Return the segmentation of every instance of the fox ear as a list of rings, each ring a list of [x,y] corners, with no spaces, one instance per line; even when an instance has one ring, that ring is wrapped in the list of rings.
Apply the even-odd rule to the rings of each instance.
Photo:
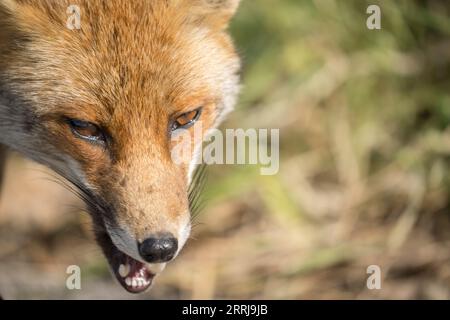
[[[226,28],[228,26],[229,22],[236,12],[240,2],[240,0],[189,0],[192,10],[193,18],[195,22],[202,22],[207,23],[210,27],[221,30]]]

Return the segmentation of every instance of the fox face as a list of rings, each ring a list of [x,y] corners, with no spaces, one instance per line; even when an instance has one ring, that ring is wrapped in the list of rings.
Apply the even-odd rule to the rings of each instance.
[[[203,134],[218,125],[234,105],[238,91],[240,63],[226,30],[227,24],[237,8],[239,0],[118,0],[112,1],[90,0],[0,0],[0,143],[50,167],[73,184],[75,192],[85,201],[93,222],[97,242],[101,247],[117,280],[128,292],[139,293],[149,288],[155,275],[180,252],[190,233],[190,216],[188,191],[195,165],[191,162],[175,163],[171,156],[174,134],[193,135],[194,126],[201,124]],[[67,29],[68,14],[67,9],[71,4],[79,7],[80,29]]]

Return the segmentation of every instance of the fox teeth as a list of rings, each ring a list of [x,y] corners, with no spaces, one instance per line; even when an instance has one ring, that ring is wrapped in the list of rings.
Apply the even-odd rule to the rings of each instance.
[[[124,278],[129,274],[130,268],[129,264],[123,265],[125,264],[121,264],[119,267],[118,272],[120,276]]]
[[[154,274],[157,274],[163,271],[166,265],[166,263],[159,263],[155,264],[149,264],[146,266],[148,271],[149,271]]]
[[[125,280],[125,283],[129,286],[133,285],[132,284],[132,282],[131,278],[127,277]]]

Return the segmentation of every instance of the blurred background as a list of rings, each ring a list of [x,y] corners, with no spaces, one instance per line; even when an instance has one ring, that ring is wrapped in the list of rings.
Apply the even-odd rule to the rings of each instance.
[[[199,216],[191,239],[182,253],[159,277],[150,293],[137,296],[126,293],[111,277],[106,262],[91,236],[89,218],[77,208],[79,201],[54,181],[51,172],[14,154],[9,160],[5,188],[0,201],[0,291],[5,298],[124,299],[196,298],[325,299],[387,299],[450,299],[450,177],[448,173],[450,158],[450,6],[447,1],[263,0],[244,0],[231,28],[244,63],[242,95],[238,107],[222,128],[280,128],[280,172],[273,176],[261,176],[256,166],[210,166],[204,193],[205,208]],[[80,265],[82,273],[82,289],[69,291],[65,286],[67,265]],[[368,30],[366,9],[372,3],[381,7],[381,30]],[[381,290],[369,290],[366,285],[368,265],[378,265],[381,269]]]

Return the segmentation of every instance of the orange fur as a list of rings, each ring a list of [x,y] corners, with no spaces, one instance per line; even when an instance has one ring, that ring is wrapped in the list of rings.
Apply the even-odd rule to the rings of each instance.
[[[233,106],[237,94],[239,62],[225,28],[238,5],[238,0],[150,0],[144,1],[116,0],[112,1],[88,0],[0,0],[0,143],[18,151],[52,168],[70,180],[88,189],[98,201],[109,208],[106,217],[93,210],[94,222],[99,233],[107,233],[106,223],[127,230],[136,241],[141,241],[151,233],[167,231],[180,237],[181,230],[189,223],[189,208],[187,193],[190,172],[187,164],[178,166],[172,162],[170,156],[171,145],[168,126],[173,116],[203,106],[202,123],[204,130],[217,126]],[[70,117],[96,123],[112,138],[107,147],[102,148],[75,137],[66,122]],[[81,30],[69,30],[66,26],[68,5],[77,4],[81,9]]]

